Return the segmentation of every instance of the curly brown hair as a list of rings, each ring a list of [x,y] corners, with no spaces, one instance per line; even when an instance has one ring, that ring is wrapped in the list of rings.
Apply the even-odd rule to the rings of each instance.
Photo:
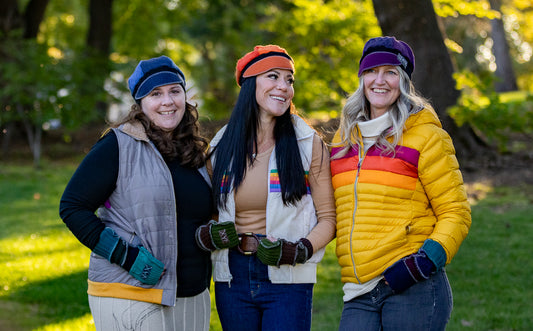
[[[165,161],[178,159],[181,165],[193,168],[199,168],[205,165],[208,142],[206,138],[202,137],[199,133],[198,111],[196,106],[186,102],[186,108],[182,119],[178,126],[173,130],[169,137],[168,133],[155,125],[142,110],[138,104],[133,104],[129,113],[123,120],[111,126],[116,127],[131,121],[137,121],[141,123],[145,129],[147,135],[162,155]]]

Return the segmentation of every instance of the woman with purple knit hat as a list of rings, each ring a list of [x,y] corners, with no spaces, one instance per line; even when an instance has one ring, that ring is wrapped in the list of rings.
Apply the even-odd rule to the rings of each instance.
[[[408,44],[393,37],[379,37],[371,39],[365,44],[359,70],[359,87],[348,99],[343,109],[340,126],[333,140],[331,155],[331,169],[337,209],[337,254],[341,270],[344,294],[344,305],[339,330],[444,330],[451,314],[452,306],[452,293],[444,268],[451,261],[468,232],[471,224],[471,213],[451,138],[444,130],[435,112],[427,100],[417,94],[411,80],[415,65],[415,56]]]

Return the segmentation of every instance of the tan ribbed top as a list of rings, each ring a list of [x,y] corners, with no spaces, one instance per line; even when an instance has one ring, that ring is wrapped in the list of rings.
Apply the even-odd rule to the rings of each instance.
[[[260,234],[266,234],[266,206],[269,180],[268,167],[269,158],[273,150],[273,146],[267,150],[257,155],[252,167],[248,168],[244,179],[235,194],[236,214],[236,225],[238,233],[249,232]],[[316,134],[313,140],[313,153],[309,177],[309,181],[312,197],[317,213],[318,224],[307,237],[312,244],[315,251],[325,246],[334,238],[336,222],[335,205],[331,180],[329,153],[321,139]]]

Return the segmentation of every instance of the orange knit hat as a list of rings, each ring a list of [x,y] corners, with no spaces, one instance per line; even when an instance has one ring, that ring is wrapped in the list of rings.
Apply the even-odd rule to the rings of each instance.
[[[240,87],[243,78],[255,76],[268,71],[274,68],[291,70],[293,73],[295,72],[293,59],[288,54],[286,50],[276,45],[259,45],[254,47],[254,50],[248,53],[238,60],[235,74],[237,83]]]

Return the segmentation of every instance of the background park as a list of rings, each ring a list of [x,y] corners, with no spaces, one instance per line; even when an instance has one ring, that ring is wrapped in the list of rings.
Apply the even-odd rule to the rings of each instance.
[[[416,56],[415,85],[434,105],[444,126],[453,138],[472,205],[472,230],[447,270],[454,293],[454,310],[447,330],[533,330],[533,290],[531,286],[533,239],[533,150],[533,0],[372,0],[287,0],[265,1],[241,0],[73,0],[0,0],[0,330],[94,330],[86,296],[89,251],[70,234],[58,215],[59,199],[71,175],[107,124],[127,111],[132,101],[125,82],[139,60],[163,54],[170,56],[186,73],[189,94],[199,106],[202,131],[208,139],[227,121],[238,91],[234,78],[235,61],[258,44],[277,44],[287,49],[296,63],[295,106],[329,142],[346,97],[356,89],[358,64],[365,40],[380,35],[393,35],[411,44]],[[342,308],[342,286],[332,241],[319,268],[319,279],[314,291],[313,330],[336,330]],[[211,330],[221,330],[213,301]]]

